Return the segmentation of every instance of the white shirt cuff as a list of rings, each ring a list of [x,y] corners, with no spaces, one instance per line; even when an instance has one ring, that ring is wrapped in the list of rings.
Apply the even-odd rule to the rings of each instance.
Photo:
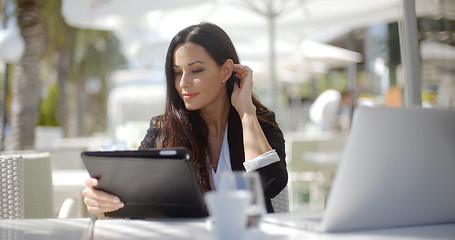
[[[269,165],[276,162],[280,161],[279,157],[275,150],[274,149],[262,154],[255,158],[244,162],[243,164],[247,172],[250,172]]]

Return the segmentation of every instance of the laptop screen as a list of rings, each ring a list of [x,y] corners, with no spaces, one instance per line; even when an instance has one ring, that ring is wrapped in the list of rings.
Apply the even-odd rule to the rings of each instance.
[[[329,197],[322,225],[323,231],[342,231],[433,224],[455,222],[455,189],[453,185],[455,181],[455,110],[413,108],[359,107],[355,112],[351,128]]]

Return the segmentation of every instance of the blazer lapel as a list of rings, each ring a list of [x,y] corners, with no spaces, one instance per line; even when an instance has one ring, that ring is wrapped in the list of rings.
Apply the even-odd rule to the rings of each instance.
[[[243,163],[245,158],[244,153],[243,134],[243,130],[240,118],[235,108],[231,107],[229,114],[228,121],[228,139],[230,156],[231,166],[232,170],[245,170]]]

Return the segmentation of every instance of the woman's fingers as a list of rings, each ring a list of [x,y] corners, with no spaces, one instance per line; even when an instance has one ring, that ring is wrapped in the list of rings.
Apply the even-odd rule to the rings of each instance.
[[[124,206],[124,203],[119,201],[108,201],[87,197],[84,198],[84,202],[87,206],[94,207],[101,207],[116,208],[120,208]]]
[[[246,66],[239,64],[235,64],[234,67],[234,71],[237,77],[239,77],[241,81],[241,84],[243,84],[243,81],[241,80],[251,79],[252,77],[252,70],[247,66]]]
[[[234,71],[236,71],[236,70],[244,72],[245,71],[251,71],[251,70],[248,66],[240,64],[234,64]]]
[[[233,69],[236,75],[240,80],[240,86],[234,83],[234,88],[231,97],[231,102],[234,107],[237,111],[241,117],[246,113],[252,113],[254,114],[256,110],[252,101],[252,87],[253,83],[252,79],[253,71],[249,67],[239,64],[235,64]]]
[[[82,193],[83,196],[86,197],[97,200],[102,201],[104,201],[116,203],[120,203],[120,201],[119,197],[116,196],[105,192],[100,190],[97,190],[89,188],[85,188]]]
[[[85,185],[90,188],[92,188],[96,186],[97,184],[98,186],[98,180],[94,178],[87,178],[85,181]]]
[[[253,71],[247,66],[239,64],[235,64],[234,67],[234,73],[240,80],[240,88],[244,88],[243,87],[246,83],[248,86],[252,86],[252,81]]]
[[[99,190],[95,190],[90,188],[87,188],[82,191],[82,195],[84,196],[84,202],[87,208],[87,211],[96,215],[100,217],[106,212],[110,212],[115,211],[123,207],[124,205],[117,196]]]
[[[121,202],[117,203],[118,202],[105,201],[92,199],[90,198],[84,198],[84,202],[86,205],[89,212],[96,213],[101,213],[115,211],[123,207],[125,205]]]
[[[89,178],[85,180],[86,188],[81,192],[84,198],[84,202],[87,207],[88,211],[94,214],[99,215],[102,213],[114,211],[124,206],[124,203],[120,201],[119,197],[105,192],[100,190],[96,190],[94,187],[98,185],[98,180],[94,178]]]
[[[96,207],[88,206],[87,204],[87,211],[96,215],[100,217],[101,217],[107,212],[111,212],[115,211],[119,209],[119,207],[108,207],[100,206]]]
[[[89,198],[84,198],[84,203],[89,207],[94,207],[92,208],[99,207],[99,201]]]
[[[90,178],[86,179],[86,187],[82,192],[82,196],[97,200],[120,203],[120,199],[116,196],[112,194],[110,194],[100,190],[96,190],[94,187],[98,184],[98,180],[94,178]]]

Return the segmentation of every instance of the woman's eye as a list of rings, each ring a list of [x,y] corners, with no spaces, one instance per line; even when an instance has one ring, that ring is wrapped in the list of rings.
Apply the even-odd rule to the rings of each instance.
[[[198,73],[204,71],[204,69],[197,69],[193,70],[193,73]]]
[[[174,72],[175,77],[176,76],[178,76],[182,75],[182,72],[181,71],[178,71]]]

